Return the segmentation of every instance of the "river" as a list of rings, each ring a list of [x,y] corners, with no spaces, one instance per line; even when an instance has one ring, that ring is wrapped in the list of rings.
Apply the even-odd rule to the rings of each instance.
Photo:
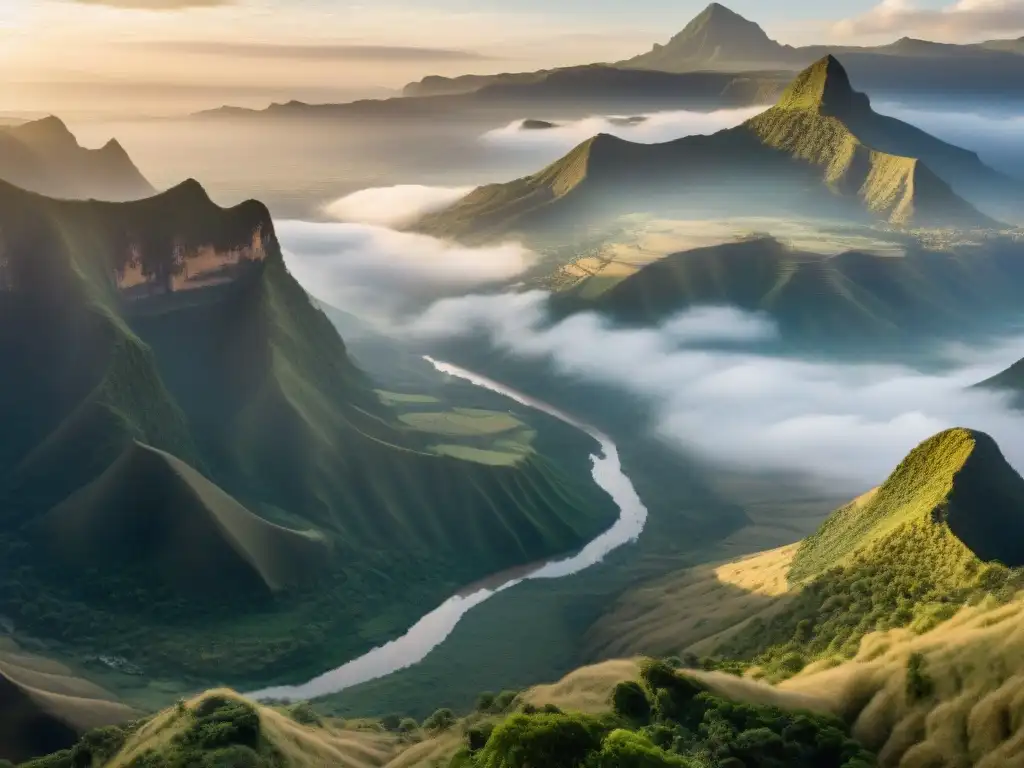
[[[592,456],[594,479],[612,498],[621,512],[613,525],[573,556],[499,574],[471,588],[463,589],[417,621],[405,634],[303,684],[268,688],[247,695],[256,699],[305,700],[334,693],[415,665],[448,637],[465,614],[494,595],[527,580],[554,579],[572,575],[602,561],[608,553],[638,538],[646,522],[647,512],[628,477],[622,471],[616,446],[607,435],[550,405],[476,373],[427,357],[438,371],[465,380],[509,398],[521,404],[548,414],[589,434],[600,444],[602,454]]]

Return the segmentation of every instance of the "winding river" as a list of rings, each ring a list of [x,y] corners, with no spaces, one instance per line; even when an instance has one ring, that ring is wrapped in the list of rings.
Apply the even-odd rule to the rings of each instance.
[[[619,547],[637,539],[647,519],[647,511],[620,465],[616,446],[607,435],[553,407],[490,379],[450,364],[427,357],[428,361],[440,372],[463,379],[509,398],[521,404],[548,414],[591,435],[601,446],[602,455],[592,456],[594,480],[609,494],[620,509],[619,518],[612,526],[571,557],[503,573],[461,591],[424,616],[403,635],[303,684],[268,688],[249,694],[252,698],[302,700],[334,693],[417,664],[448,637],[464,614],[494,595],[527,580],[554,579],[572,575],[602,561],[607,554]]]

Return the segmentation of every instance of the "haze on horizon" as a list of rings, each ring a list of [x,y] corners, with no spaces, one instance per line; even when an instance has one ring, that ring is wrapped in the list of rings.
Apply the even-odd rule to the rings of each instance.
[[[54,112],[78,117],[179,114],[228,104],[253,107],[294,99],[320,103],[382,96],[428,74],[450,75],[525,70],[595,61],[613,61],[648,50],[654,42],[665,42],[705,6],[704,0],[638,0],[627,5],[611,0],[565,0],[556,6],[535,0],[500,5],[496,0],[432,0],[427,4],[398,0],[369,4],[340,0],[311,0],[300,4],[274,0],[5,0],[0,11],[0,62],[8,79],[4,111],[29,115]],[[736,0],[726,5],[761,25],[774,38],[792,45],[813,43],[879,44],[907,35],[937,40],[961,42],[1024,34],[1024,0],[839,0],[827,9],[809,0],[786,0],[768,6],[755,0]]]

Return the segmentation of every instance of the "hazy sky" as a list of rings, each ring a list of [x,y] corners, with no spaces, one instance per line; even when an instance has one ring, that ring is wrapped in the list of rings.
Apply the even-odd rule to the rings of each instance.
[[[0,0],[0,60],[6,85],[0,92],[0,112],[98,109],[177,112],[228,103],[254,105],[293,98],[320,102],[376,93],[375,88],[396,88],[423,75],[515,70],[620,58],[642,51],[674,34],[707,3],[702,0],[380,0],[357,2],[350,0]],[[936,39],[965,40],[1024,34],[1024,0],[831,0],[735,0],[727,5],[759,23],[775,38],[797,45],[813,41],[886,42],[906,34]]]

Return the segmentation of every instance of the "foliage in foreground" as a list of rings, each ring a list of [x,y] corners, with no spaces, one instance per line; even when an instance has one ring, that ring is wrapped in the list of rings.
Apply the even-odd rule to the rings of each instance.
[[[178,706],[173,715],[174,719],[187,718],[188,724],[158,749],[146,750],[127,763],[128,768],[280,768],[284,763],[274,748],[261,735],[259,713],[250,703],[233,698],[215,695],[203,699],[194,709]],[[130,734],[130,729],[108,727],[88,732],[73,748],[24,764],[21,768],[81,768],[85,766],[104,766],[118,754]]]
[[[516,713],[494,728],[483,741],[481,732],[468,733],[468,745],[451,761],[451,768],[534,768],[538,766],[593,768],[870,768],[876,764],[874,756],[849,737],[839,720],[810,713],[789,713],[770,706],[733,703],[712,694],[698,682],[680,674],[664,661],[649,661],[642,670],[642,682],[622,682],[612,694],[613,713],[601,716],[554,712]]]

